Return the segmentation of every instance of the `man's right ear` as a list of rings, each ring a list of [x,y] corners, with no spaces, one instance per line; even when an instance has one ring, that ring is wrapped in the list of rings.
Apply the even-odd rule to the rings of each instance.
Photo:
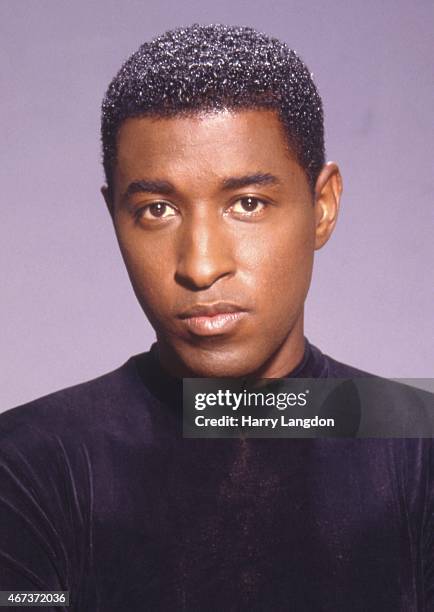
[[[101,188],[101,192],[105,201],[108,211],[113,221],[114,213],[114,207],[112,197],[109,189],[107,185],[103,185]]]

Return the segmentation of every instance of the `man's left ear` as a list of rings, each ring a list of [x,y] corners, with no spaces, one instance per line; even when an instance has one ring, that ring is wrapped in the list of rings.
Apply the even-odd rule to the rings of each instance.
[[[341,175],[337,164],[333,162],[327,162],[323,167],[318,177],[315,187],[315,217],[316,221],[315,238],[315,250],[320,249],[329,239],[335,227],[339,210],[340,200],[343,187]]]

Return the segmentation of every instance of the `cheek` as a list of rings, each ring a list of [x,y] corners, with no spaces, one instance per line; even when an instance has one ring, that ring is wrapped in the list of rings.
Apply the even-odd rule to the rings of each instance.
[[[253,240],[240,241],[239,248],[239,259],[244,262],[243,268],[251,288],[258,300],[264,300],[276,309],[291,302],[299,300],[303,301],[309,286],[313,262],[314,246],[314,224],[309,216],[301,216],[292,222],[282,223],[271,232],[258,233]]]
[[[163,248],[152,239],[145,239],[142,232],[118,227],[116,231],[121,252],[134,290],[142,306],[148,310],[145,305],[149,304],[153,309],[153,303],[160,308],[159,302],[164,301],[164,285],[167,280],[170,265],[170,256],[167,249]]]

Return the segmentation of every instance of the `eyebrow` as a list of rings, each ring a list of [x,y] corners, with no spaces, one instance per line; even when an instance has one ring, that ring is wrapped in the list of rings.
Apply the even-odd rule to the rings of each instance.
[[[226,190],[230,190],[242,188],[247,187],[253,185],[276,185],[280,184],[280,180],[275,176],[269,173],[258,173],[253,173],[255,174],[246,175],[238,177],[229,177],[223,181],[223,188]]]
[[[154,180],[140,179],[130,183],[127,188],[122,197],[123,200],[136,193],[158,193],[166,195],[171,195],[177,191],[174,185],[168,181],[158,179]],[[222,186],[224,190],[231,190],[238,189],[254,185],[276,185],[280,184],[280,180],[275,176],[269,173],[256,172],[258,173],[245,175],[237,177],[228,177],[222,181]]]
[[[125,199],[132,195],[136,193],[160,193],[166,195],[170,195],[175,192],[175,188],[170,182],[163,180],[148,180],[142,179],[131,182],[123,195],[122,199]]]

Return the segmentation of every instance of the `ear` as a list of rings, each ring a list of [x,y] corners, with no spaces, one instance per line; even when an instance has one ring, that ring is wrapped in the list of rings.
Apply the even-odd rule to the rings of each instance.
[[[107,185],[103,185],[101,188],[101,192],[105,201],[108,211],[113,221],[114,211],[113,200],[109,189]]]
[[[317,180],[315,188],[315,217],[316,221],[315,236],[315,249],[317,250],[324,246],[330,237],[336,224],[338,215],[341,195],[343,187],[341,175],[337,164],[333,162],[327,162],[323,167]]]

